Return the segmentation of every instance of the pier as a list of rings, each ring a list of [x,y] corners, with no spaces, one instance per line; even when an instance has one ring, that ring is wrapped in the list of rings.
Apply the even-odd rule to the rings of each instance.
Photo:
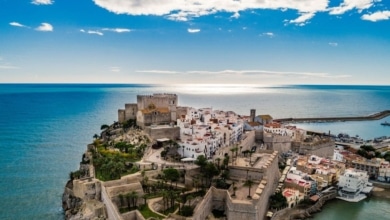
[[[388,116],[390,116],[390,110],[387,110],[383,111],[366,116],[362,116],[342,117],[324,117],[304,118],[288,118],[274,119],[274,121],[283,122],[327,122],[346,121],[362,121],[375,120],[379,120],[384,118]]]

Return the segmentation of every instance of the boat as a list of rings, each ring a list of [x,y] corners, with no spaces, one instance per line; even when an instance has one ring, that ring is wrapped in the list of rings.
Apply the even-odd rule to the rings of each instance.
[[[390,123],[386,121],[382,123],[381,124],[381,125],[386,126],[390,126]]]

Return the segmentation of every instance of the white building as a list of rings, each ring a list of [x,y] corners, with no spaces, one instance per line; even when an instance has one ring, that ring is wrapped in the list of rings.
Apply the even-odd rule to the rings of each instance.
[[[211,158],[218,149],[230,146],[241,140],[243,132],[243,121],[234,112],[214,111],[210,108],[194,109],[196,108],[189,108],[187,114],[177,120],[177,124],[180,128],[180,137],[178,153],[183,157],[188,158],[196,158],[200,155],[203,155],[207,158]]]
[[[304,196],[303,193],[300,193],[299,190],[290,188],[285,188],[282,193],[282,195],[286,198],[288,206],[288,208],[292,208],[296,206],[300,201],[304,200]]]
[[[367,198],[365,194],[370,192],[373,188],[371,183],[368,182],[368,177],[367,172],[363,171],[359,171],[351,168],[344,171],[346,172],[341,176],[340,176],[338,184],[339,190],[338,192],[339,196],[338,198],[348,201],[355,202],[361,201],[362,199]]]

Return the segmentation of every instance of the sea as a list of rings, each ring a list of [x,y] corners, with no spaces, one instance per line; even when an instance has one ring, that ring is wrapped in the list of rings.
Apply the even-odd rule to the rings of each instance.
[[[290,86],[230,85],[207,84],[199,85],[152,85],[130,84],[0,84],[0,220],[13,219],[63,219],[61,197],[70,172],[78,169],[79,163],[88,143],[91,143],[94,134],[99,134],[101,124],[110,124],[117,120],[117,111],[127,103],[136,103],[136,95],[149,95],[155,93],[174,93],[179,96],[179,106],[190,106],[198,108],[209,107],[220,110],[230,110],[242,115],[249,115],[251,109],[256,109],[256,114],[269,114],[274,118],[303,117],[363,116],[390,109],[390,86],[358,86],[298,85]],[[390,219],[390,200],[372,197],[358,203],[350,203],[337,200],[327,203],[321,212],[314,215],[313,219],[319,220],[326,219],[352,219],[356,220],[373,219]],[[379,125],[385,121],[390,121],[390,117],[375,121],[295,124],[305,129],[333,133],[331,134],[346,133],[366,139],[390,135],[390,126]]]

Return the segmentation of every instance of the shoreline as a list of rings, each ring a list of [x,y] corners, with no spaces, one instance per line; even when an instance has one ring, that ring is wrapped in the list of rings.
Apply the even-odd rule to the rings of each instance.
[[[373,190],[372,191],[372,196],[379,198],[388,199],[390,199],[390,189],[381,188],[381,187],[374,186]]]

